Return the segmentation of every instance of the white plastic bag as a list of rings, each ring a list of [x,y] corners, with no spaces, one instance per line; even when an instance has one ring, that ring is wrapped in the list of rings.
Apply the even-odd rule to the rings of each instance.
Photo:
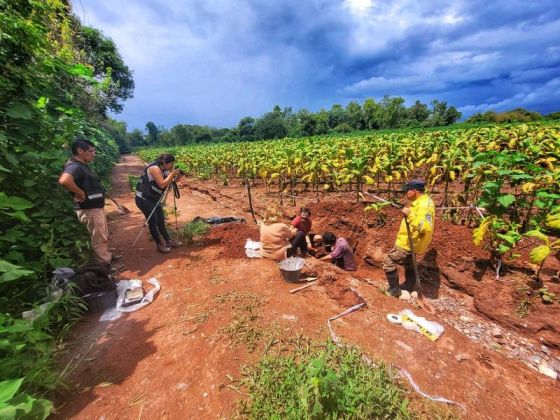
[[[247,239],[245,247],[245,252],[248,258],[260,258],[262,257],[260,253],[261,246],[261,242],[252,241],[251,239]]]
[[[122,307],[125,297],[126,290],[136,288],[142,287],[142,281],[137,279],[131,280],[121,280],[117,285],[117,292],[118,296],[116,306],[112,308],[109,308],[103,312],[99,320],[100,322],[105,321],[112,321],[118,319],[122,313],[127,313],[139,310],[152,302],[156,294],[160,291],[161,287],[160,284],[156,278],[150,278],[147,282],[154,286],[143,298],[139,303],[126,307]]]
[[[404,328],[418,332],[423,334],[434,341],[438,339],[444,333],[444,327],[436,322],[430,321],[422,317],[415,315],[414,312],[409,309],[405,309],[396,314],[387,314],[387,318],[389,322],[402,325]],[[423,329],[430,334],[426,335],[421,329]]]

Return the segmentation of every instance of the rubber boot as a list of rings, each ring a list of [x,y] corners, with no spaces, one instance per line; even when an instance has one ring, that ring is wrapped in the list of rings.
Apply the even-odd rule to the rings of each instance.
[[[416,281],[414,270],[412,266],[405,266],[405,282],[402,287],[402,289],[412,292],[415,289]]]
[[[391,296],[399,298],[398,297],[400,296],[401,292],[399,284],[399,276],[397,270],[393,270],[395,271],[387,272],[385,273],[388,281],[389,287],[387,291],[387,294]]]

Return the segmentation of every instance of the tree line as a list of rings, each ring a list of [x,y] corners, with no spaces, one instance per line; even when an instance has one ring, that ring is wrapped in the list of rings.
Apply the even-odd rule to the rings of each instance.
[[[553,120],[560,119],[560,112],[554,112],[543,116],[543,115],[538,112],[530,111],[523,108],[516,108],[512,110],[499,113],[490,110],[483,113],[476,113],[470,116],[466,121],[466,123],[502,123],[525,122],[544,120]]]
[[[406,107],[403,97],[384,96],[382,100],[377,102],[370,97],[361,104],[353,100],[344,107],[339,104],[333,105],[330,110],[322,109],[315,113],[303,108],[294,113],[291,107],[280,108],[277,104],[272,110],[257,118],[249,116],[242,118],[235,128],[215,128],[206,126],[183,124],[175,125],[169,130],[148,121],[145,132],[137,129],[127,133],[124,139],[129,146],[179,145],[192,143],[250,141],[262,139],[274,139],[288,137],[298,137],[336,133],[345,133],[362,130],[392,129],[406,127],[434,127],[451,125],[461,118],[461,113],[453,106],[448,106],[446,101],[433,100],[429,106],[417,100],[412,106]]]

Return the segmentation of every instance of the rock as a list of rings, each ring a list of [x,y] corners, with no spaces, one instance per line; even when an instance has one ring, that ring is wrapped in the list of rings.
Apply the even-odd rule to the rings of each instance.
[[[555,380],[556,380],[558,376],[557,372],[544,363],[541,363],[538,367],[539,372]]]
[[[462,316],[464,315],[460,316],[460,320],[464,322],[470,322],[473,320],[467,316]]]
[[[405,301],[410,301],[411,297],[411,296],[410,292],[406,291],[407,290],[402,290],[399,299]]]
[[[551,353],[551,352],[546,346],[542,345],[541,347],[541,351],[547,355],[550,355]]]
[[[411,297],[414,298],[418,298],[418,292],[414,291],[412,292],[411,293]]]
[[[492,336],[497,338],[501,338],[502,337],[502,333],[501,329],[498,328],[494,328],[491,333]]]
[[[461,362],[465,360],[469,360],[472,358],[469,355],[462,353],[455,356],[455,357],[458,362]]]
[[[176,385],[176,389],[180,391],[183,391],[187,389],[188,385],[189,384],[184,383],[180,383]]]
[[[536,355],[534,355],[529,358],[529,361],[532,365],[537,366],[541,363],[541,357]]]
[[[462,332],[467,335],[470,333],[470,330],[466,329],[463,329]]]
[[[298,318],[294,315],[290,315],[284,314],[282,315],[282,319],[290,321],[297,321]]]
[[[396,340],[395,343],[405,350],[409,352],[413,352],[413,348],[410,346],[402,342],[403,341]]]

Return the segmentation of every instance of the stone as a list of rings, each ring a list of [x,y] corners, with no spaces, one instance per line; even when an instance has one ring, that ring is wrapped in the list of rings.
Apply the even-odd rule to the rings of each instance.
[[[461,362],[466,360],[470,360],[472,358],[468,355],[463,353],[456,355],[455,358],[458,362]]]
[[[298,320],[298,318],[294,315],[283,314],[282,317],[282,319],[290,321],[294,321],[294,322]]]
[[[491,333],[492,336],[497,338],[501,338],[502,337],[502,333],[501,329],[498,328],[494,328]]]
[[[545,363],[541,363],[538,367],[540,373],[541,373],[555,380],[557,379],[558,375],[556,371],[551,368],[546,364]]]
[[[401,341],[397,340],[396,339],[395,343],[405,350],[412,353],[413,352],[413,348],[410,346]]]
[[[467,316],[462,315],[461,317],[460,315],[460,320],[464,322],[470,322],[473,320]]]
[[[189,384],[184,383],[180,383],[176,385],[176,389],[180,391],[183,391],[187,389],[188,385]]]
[[[547,355],[550,355],[551,353],[551,352],[546,346],[542,345],[541,347],[541,351]]]
[[[410,292],[406,291],[407,290],[402,290],[399,299],[405,301],[410,301],[411,297],[411,296]]]
[[[412,293],[411,291],[411,297],[414,298],[418,298],[418,293],[417,291],[413,291]]]

